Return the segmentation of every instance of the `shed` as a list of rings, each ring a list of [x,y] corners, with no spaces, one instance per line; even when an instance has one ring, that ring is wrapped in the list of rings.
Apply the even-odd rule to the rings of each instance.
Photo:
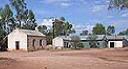
[[[108,42],[108,48],[117,48],[124,47],[124,43],[126,39],[126,36],[107,36]]]
[[[55,38],[54,37],[52,44],[53,42],[53,47],[61,49],[62,48],[70,48],[71,47],[71,43],[70,42],[71,38],[68,36],[60,36]]]

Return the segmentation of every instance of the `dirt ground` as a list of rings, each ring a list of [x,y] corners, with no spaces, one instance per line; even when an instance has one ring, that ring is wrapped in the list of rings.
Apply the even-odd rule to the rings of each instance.
[[[18,51],[12,52],[0,52],[0,69],[128,69],[128,48],[120,49],[87,49],[83,50],[63,51],[43,51],[27,52],[22,52]]]

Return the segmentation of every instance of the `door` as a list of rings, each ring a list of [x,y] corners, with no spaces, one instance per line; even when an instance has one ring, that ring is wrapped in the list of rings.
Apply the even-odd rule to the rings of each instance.
[[[21,49],[19,47],[19,41],[17,41],[15,43],[16,47],[16,51],[17,50]]]
[[[114,42],[110,42],[110,48],[114,48]]]

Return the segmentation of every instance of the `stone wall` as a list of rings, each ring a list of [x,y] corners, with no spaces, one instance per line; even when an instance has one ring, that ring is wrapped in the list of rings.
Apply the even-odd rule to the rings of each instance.
[[[45,48],[47,44],[46,39],[46,37],[38,36],[28,36],[27,39],[27,45],[28,51],[32,51],[44,49]],[[41,44],[40,46],[40,42],[43,42]],[[41,41],[41,40],[42,40],[43,41]]]

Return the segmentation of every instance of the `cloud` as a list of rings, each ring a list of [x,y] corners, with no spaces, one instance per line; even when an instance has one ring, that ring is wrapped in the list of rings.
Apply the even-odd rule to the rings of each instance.
[[[127,17],[128,15],[128,13],[125,13],[120,16],[124,17]]]
[[[107,5],[94,5],[92,8],[92,12],[94,13],[102,11],[106,6]]]
[[[81,24],[77,25],[78,24],[73,24],[73,26],[77,33],[80,33],[84,30],[88,30],[90,34],[91,32],[92,34],[92,32],[94,25],[85,25]]]
[[[43,19],[43,22],[42,20],[41,25],[45,25],[49,28],[53,27],[52,26],[53,20],[51,19]]]
[[[71,5],[70,3],[61,3],[61,6],[67,7]]]

